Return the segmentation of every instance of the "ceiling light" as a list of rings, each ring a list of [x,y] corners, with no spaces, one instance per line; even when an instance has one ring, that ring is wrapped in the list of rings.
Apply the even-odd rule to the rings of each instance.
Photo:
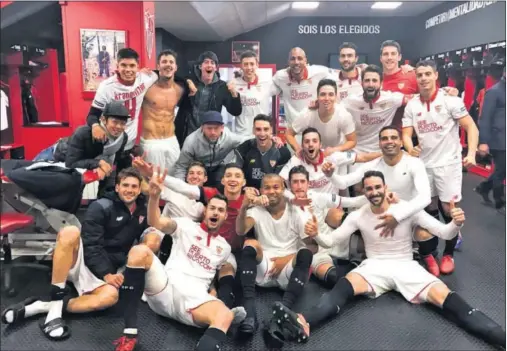
[[[372,6],[371,8],[374,9],[395,9],[402,5],[402,2],[375,2]]]
[[[295,9],[315,9],[319,6],[319,2],[293,2],[292,4],[292,8]]]

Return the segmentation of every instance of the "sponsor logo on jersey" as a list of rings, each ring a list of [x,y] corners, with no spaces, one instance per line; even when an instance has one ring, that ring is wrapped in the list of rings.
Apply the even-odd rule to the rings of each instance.
[[[435,122],[428,123],[426,120],[420,120],[422,121],[418,121],[417,124],[418,130],[420,134],[426,133],[435,132],[439,131],[443,129],[443,127],[439,125]]]
[[[198,236],[195,237],[197,241],[201,241],[202,239],[202,237]]]
[[[210,265],[210,259],[203,255],[200,248],[194,245],[192,245],[189,250],[187,254],[187,257],[198,264],[203,268],[209,271],[215,270]]]

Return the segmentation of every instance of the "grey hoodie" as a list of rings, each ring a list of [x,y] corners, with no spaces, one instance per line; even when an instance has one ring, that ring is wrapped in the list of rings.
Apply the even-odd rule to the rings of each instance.
[[[211,142],[203,135],[202,128],[197,129],[187,137],[184,143],[178,160],[175,165],[174,177],[185,180],[188,167],[192,161],[199,161],[203,163],[207,169],[213,168],[221,164],[225,163],[226,156],[250,137],[243,136],[233,133],[226,126],[222,134],[215,144]]]

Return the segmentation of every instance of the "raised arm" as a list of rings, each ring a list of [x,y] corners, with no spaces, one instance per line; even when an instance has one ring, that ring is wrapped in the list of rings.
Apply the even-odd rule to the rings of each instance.
[[[465,220],[465,216],[463,210],[460,208],[456,208],[453,201],[451,201],[450,205],[452,221],[447,224],[444,224],[438,220],[428,214],[424,211],[419,212],[413,217],[413,224],[417,225],[425,229],[434,235],[446,240],[449,240],[455,237],[459,232],[462,227]]]
[[[160,174],[160,169],[158,166],[158,170],[154,172],[149,184],[149,197],[147,214],[148,220],[148,225],[149,225],[167,234],[172,235],[176,231],[177,227],[176,222],[169,217],[161,216],[159,204],[160,200],[160,195],[163,189],[164,183],[164,179],[167,173],[165,169],[163,174]]]
[[[251,206],[253,202],[253,199],[256,195],[249,190],[245,190],[245,193],[242,205],[239,211],[238,215],[236,219],[236,233],[241,236],[245,235],[254,227],[255,223],[255,219],[248,215],[248,210]]]

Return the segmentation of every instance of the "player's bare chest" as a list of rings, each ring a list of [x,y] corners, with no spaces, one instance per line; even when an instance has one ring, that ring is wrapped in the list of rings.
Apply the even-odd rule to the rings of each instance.
[[[152,86],[148,91],[145,96],[143,103],[154,109],[161,110],[168,110],[172,111],[177,105],[181,98],[183,93],[183,89],[178,86],[171,88],[161,88],[157,86]]]

